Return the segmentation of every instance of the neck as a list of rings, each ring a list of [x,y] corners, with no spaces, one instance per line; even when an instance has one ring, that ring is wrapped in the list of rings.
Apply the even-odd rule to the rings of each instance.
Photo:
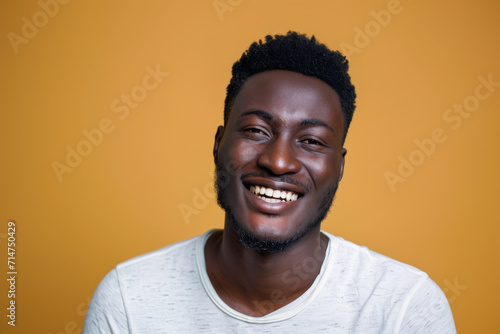
[[[213,286],[221,299],[234,309],[242,313],[253,316],[262,316],[286,305],[302,295],[313,283],[320,271],[325,255],[328,239],[320,233],[320,227],[310,231],[284,252],[276,253],[260,253],[241,244],[236,234],[226,219],[226,225],[223,233],[215,233],[207,242],[205,249],[207,271]]]

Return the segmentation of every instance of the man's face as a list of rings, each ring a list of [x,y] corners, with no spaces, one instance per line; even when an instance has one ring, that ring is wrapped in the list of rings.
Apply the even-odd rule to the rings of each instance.
[[[338,95],[330,86],[318,79],[293,72],[275,70],[256,74],[248,79],[235,99],[226,127],[220,127],[216,136],[214,154],[218,177],[218,199],[233,227],[244,244],[259,251],[282,251],[320,224],[329,210],[342,174],[345,151],[342,147],[344,122]]]

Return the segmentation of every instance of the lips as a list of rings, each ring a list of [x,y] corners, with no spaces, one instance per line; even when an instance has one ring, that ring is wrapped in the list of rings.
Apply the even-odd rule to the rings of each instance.
[[[261,199],[267,202],[272,203],[285,202],[289,202],[296,201],[299,197],[300,194],[292,191],[281,190],[257,185],[250,185],[248,189],[252,193]]]

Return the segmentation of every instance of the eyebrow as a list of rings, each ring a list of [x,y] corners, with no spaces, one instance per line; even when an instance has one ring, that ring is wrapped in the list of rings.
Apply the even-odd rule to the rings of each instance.
[[[306,126],[311,125],[316,126],[320,126],[324,127],[333,132],[336,132],[333,128],[323,121],[313,118],[307,118],[309,119],[305,119],[300,122],[299,126]],[[267,120],[271,121],[275,118],[269,113],[261,110],[251,110],[243,113],[240,117],[242,117],[250,115],[255,115],[259,117]]]
[[[255,115],[259,117],[270,121],[273,120],[273,116],[269,113],[261,110],[252,110],[245,112],[239,117],[242,117],[250,115]]]
[[[321,126],[326,128],[333,132],[335,132],[333,128],[326,123],[322,121],[317,119],[309,118],[310,119],[305,119],[298,125],[303,126],[312,125],[317,126]]]

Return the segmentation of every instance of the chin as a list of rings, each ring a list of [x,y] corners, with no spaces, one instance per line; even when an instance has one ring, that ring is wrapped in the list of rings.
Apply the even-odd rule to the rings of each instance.
[[[276,222],[274,226],[262,226],[262,224],[267,224],[272,225],[272,216],[253,217],[264,221],[253,224],[255,228],[246,225],[243,218],[237,216],[241,216],[241,211],[234,211],[228,200],[229,192],[229,181],[223,178],[225,171],[217,164],[216,168],[215,187],[217,195],[217,201],[219,205],[226,213],[226,219],[230,220],[231,227],[238,237],[241,244],[245,247],[260,253],[277,253],[284,252],[289,249],[311,231],[318,228],[326,217],[333,202],[336,192],[338,186],[338,182],[328,191],[322,196],[323,200],[316,209],[311,209],[311,212],[317,212],[318,215],[303,219],[309,223],[301,226],[293,226],[294,232],[290,233],[291,226],[285,222]]]
[[[254,250],[259,253],[281,253],[287,251],[311,230],[319,226],[322,220],[317,220],[307,226],[297,230],[297,233],[290,236],[283,237],[276,229],[272,229],[272,231],[261,231],[264,233],[253,232],[248,228],[238,219],[236,217],[229,206],[225,208],[225,209],[229,219],[230,219],[232,229],[237,235],[241,244],[245,247]]]

